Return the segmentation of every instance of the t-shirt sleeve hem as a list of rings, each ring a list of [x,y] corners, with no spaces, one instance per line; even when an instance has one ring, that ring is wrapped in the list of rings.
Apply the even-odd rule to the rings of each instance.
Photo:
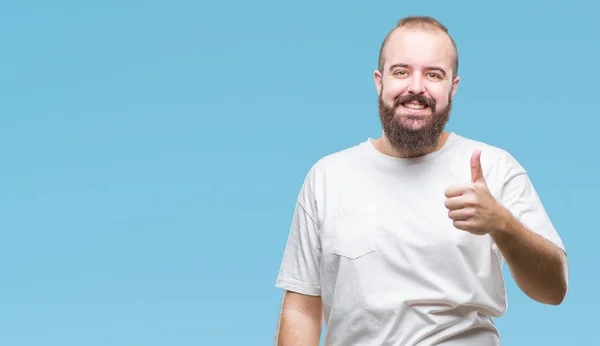
[[[276,287],[289,291],[312,296],[320,296],[321,292],[320,287],[317,285],[304,283],[294,279],[282,277],[279,277],[276,282]]]
[[[566,256],[567,253],[565,245],[563,243],[560,238],[555,237],[541,233],[537,233],[537,234],[556,247],[564,252]]]

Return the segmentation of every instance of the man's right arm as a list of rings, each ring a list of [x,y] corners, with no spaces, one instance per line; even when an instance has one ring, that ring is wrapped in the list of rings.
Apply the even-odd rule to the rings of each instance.
[[[285,291],[284,293],[275,342],[275,346],[318,346],[320,339],[322,327],[322,305],[320,297],[301,294],[290,291]]]
[[[276,286],[284,291],[275,339],[275,346],[319,346],[323,319],[323,311],[321,297],[321,285],[320,276],[322,256],[319,215],[316,201],[318,192],[315,187],[316,183],[317,170],[314,166],[307,176],[298,197],[279,273],[277,279]]]

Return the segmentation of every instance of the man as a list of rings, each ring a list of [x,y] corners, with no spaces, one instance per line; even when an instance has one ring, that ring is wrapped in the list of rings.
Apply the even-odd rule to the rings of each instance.
[[[567,266],[565,249],[523,167],[505,150],[444,131],[458,84],[458,54],[454,42],[443,25],[431,17],[408,17],[400,21],[385,39],[381,49],[379,67],[373,74],[379,98],[379,112],[384,134],[378,139],[369,139],[353,147],[324,157],[311,168],[300,191],[276,286],[285,290],[276,338],[278,346],[318,345],[324,315],[326,326],[325,344],[329,346],[369,345],[445,345],[478,346],[501,345],[499,333],[490,318],[504,315],[507,304],[501,266],[505,260],[517,284],[532,299],[545,304],[560,305],[567,292]]]

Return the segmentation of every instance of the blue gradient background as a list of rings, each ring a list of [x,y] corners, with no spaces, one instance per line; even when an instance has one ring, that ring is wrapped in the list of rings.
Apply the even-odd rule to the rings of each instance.
[[[400,17],[415,14],[433,15],[449,27],[459,46],[461,80],[449,130],[507,149],[526,167],[569,251],[571,278],[570,294],[561,307],[545,307],[524,297],[508,274],[509,315],[497,321],[505,345],[591,345],[597,342],[600,242],[598,227],[598,63],[600,56],[599,2],[509,1],[496,2],[398,1],[277,2],[111,1],[11,1],[0,4],[0,278],[0,344],[13,346],[182,345],[272,345],[282,293],[274,285],[300,184],[311,165],[322,156],[380,134],[372,76],[381,40]]]

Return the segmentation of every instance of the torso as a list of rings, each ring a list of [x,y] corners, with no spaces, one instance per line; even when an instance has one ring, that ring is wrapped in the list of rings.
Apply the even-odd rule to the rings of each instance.
[[[450,185],[469,181],[469,156],[456,151],[419,163],[393,166],[383,162],[357,160],[339,164],[339,171],[332,171],[325,180],[321,203],[321,243],[323,256],[321,264],[322,297],[327,325],[327,345],[437,345],[454,335],[456,345],[500,345],[499,336],[490,317],[503,315],[505,307],[505,291],[502,275],[502,261],[489,236],[477,236],[454,228],[444,205],[444,190]]]

